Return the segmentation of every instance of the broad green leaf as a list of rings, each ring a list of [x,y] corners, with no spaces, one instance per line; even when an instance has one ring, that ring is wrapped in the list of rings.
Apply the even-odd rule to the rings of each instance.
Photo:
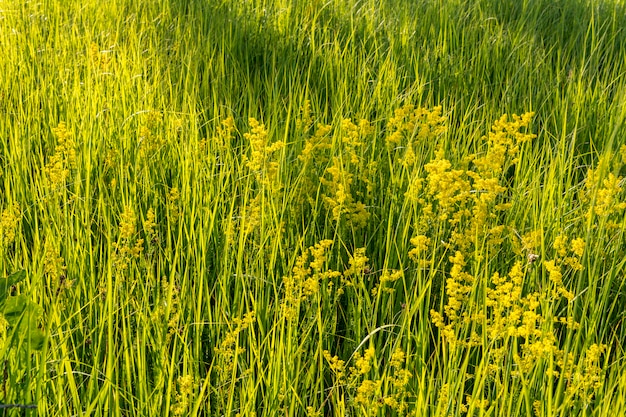
[[[10,288],[15,285],[22,281],[26,278],[26,270],[22,270],[12,274],[7,277],[0,278],[0,309],[2,309],[5,302],[9,294]]]
[[[37,350],[42,348],[45,337],[43,333],[37,326],[38,320],[41,316],[42,310],[38,305],[30,300],[24,295],[12,296],[7,298],[2,313],[12,329],[13,336],[12,343],[15,346],[24,346],[25,342],[28,350]]]

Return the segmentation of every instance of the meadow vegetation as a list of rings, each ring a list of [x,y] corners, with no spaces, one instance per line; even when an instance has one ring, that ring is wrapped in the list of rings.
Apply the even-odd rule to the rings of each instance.
[[[0,0],[0,375],[0,403],[36,405],[36,409],[7,409],[7,415],[88,416],[601,416],[626,414],[625,312],[626,226],[626,5],[620,0],[385,0],[311,1],[267,0],[32,1]]]

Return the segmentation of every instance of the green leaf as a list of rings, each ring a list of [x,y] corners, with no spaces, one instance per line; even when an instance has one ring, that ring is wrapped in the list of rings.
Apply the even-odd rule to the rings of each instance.
[[[9,294],[11,287],[17,284],[22,281],[26,278],[26,270],[22,270],[12,274],[7,277],[0,278],[0,310],[3,309],[4,304]]]
[[[45,337],[44,333],[37,327],[38,321],[42,313],[42,309],[35,303],[30,300],[24,295],[10,296],[6,299],[2,313],[12,330],[11,345],[23,347],[28,351],[41,349],[44,343]]]

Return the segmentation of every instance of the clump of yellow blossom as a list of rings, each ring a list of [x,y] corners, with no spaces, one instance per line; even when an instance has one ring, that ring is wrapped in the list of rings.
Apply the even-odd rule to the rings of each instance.
[[[329,135],[333,129],[331,125],[318,124],[317,128],[312,136],[306,140],[304,148],[298,158],[306,166],[311,163],[320,164],[327,162],[328,158],[324,154],[324,152],[330,150],[332,146]]]
[[[609,173],[606,178],[602,182],[602,186],[597,190],[593,212],[598,216],[607,216],[614,212],[624,210],[626,207],[626,202],[621,202],[617,199],[622,191],[622,178],[616,177],[613,173]]]
[[[307,406],[306,409],[306,416],[309,417],[321,417],[322,415],[322,414],[321,410],[318,410],[311,406]]]
[[[151,313],[150,318],[151,322],[155,324],[158,328],[166,322],[168,331],[165,338],[165,342],[169,342],[174,335],[180,332],[180,318],[181,314],[180,309],[180,285],[174,280],[170,281],[166,276],[161,277],[159,300],[154,310]]]
[[[279,168],[278,153],[285,145],[283,141],[277,141],[270,144],[268,131],[264,125],[254,118],[250,118],[249,123],[251,131],[244,134],[244,138],[249,142],[249,155],[243,155],[243,164],[250,171],[253,186],[249,188],[253,194],[247,200],[245,206],[241,207],[241,231],[247,236],[259,228],[265,207],[273,200],[277,200],[281,196],[282,184],[279,175]]]
[[[188,415],[191,406],[190,401],[194,391],[194,379],[192,375],[186,375],[177,378],[178,389],[174,396],[174,400],[170,409],[174,416],[179,416]]]
[[[349,256],[349,268],[344,272],[344,276],[348,277],[355,275],[363,275],[367,271],[368,267],[368,262],[369,260],[365,254],[365,248],[357,248],[354,253]]]
[[[100,46],[96,42],[92,42],[88,48],[88,52],[89,60],[92,66],[97,69],[102,71],[106,71],[109,69],[110,59],[110,53],[107,51],[103,51]]]
[[[18,203],[14,203],[3,210],[0,216],[0,251],[3,250],[15,241],[16,235],[21,217],[20,205]]]
[[[468,413],[472,413],[474,410],[478,410],[485,411],[489,407],[490,401],[484,398],[480,399],[481,398],[476,398],[468,394],[466,396],[465,407]]]
[[[585,241],[581,238],[570,239],[566,234],[560,234],[554,238],[553,247],[556,255],[553,259],[544,261],[543,264],[549,279],[554,286],[556,293],[570,301],[574,300],[574,295],[571,291],[567,290],[563,281],[564,274],[583,270],[584,268],[580,261],[585,249]]]
[[[568,381],[567,385],[566,394],[574,398],[580,400],[587,406],[592,400],[594,395],[603,385],[603,377],[604,371],[601,362],[601,358],[607,350],[607,346],[603,344],[592,344],[586,351],[581,362],[574,371],[568,371],[565,375]]]
[[[113,243],[113,260],[114,264],[118,270],[125,270],[129,265],[132,259],[138,258],[143,250],[144,239],[136,238],[136,228],[137,218],[134,210],[131,205],[127,205],[121,214],[120,219],[118,237],[118,241]]]
[[[144,232],[146,236],[154,238],[156,235],[156,229],[157,225],[155,212],[153,208],[149,208],[146,214],[146,218],[143,224]]]
[[[624,193],[624,179],[611,172],[606,173],[612,166],[614,170],[620,169],[620,165],[615,158],[610,161],[608,157],[602,157],[595,169],[589,168],[585,182],[585,186],[581,198],[582,201],[587,204],[587,218],[603,222],[603,227],[606,231],[618,228],[624,217],[624,212],[626,209],[626,203]]]
[[[397,412],[401,415],[407,411],[407,406],[408,386],[413,376],[411,372],[405,368],[406,362],[406,353],[398,346],[392,353],[389,363],[389,367],[387,377],[383,380],[389,383],[391,390],[383,398],[383,403]]]
[[[220,341],[219,345],[214,348],[214,352],[216,356],[215,368],[219,380],[225,384],[229,383],[235,375],[233,373],[234,369],[238,369],[236,358],[245,352],[245,348],[241,347],[239,342],[240,334],[253,325],[256,321],[256,315],[254,311],[246,313],[242,318],[235,318],[229,325],[229,329]]]
[[[563,368],[563,363],[556,360],[563,355],[554,332],[547,324],[552,322],[552,316],[548,321],[543,317],[541,300],[549,300],[554,302],[562,298],[570,301],[574,296],[564,285],[561,267],[554,261],[543,262],[552,285],[545,293],[531,292],[524,294],[524,280],[528,266],[520,261],[515,262],[506,275],[495,272],[485,284],[485,298],[471,298],[472,291],[480,286],[476,278],[464,271],[466,261],[461,253],[457,252],[450,260],[451,264],[450,276],[446,281],[445,291],[447,299],[442,312],[432,309],[431,314],[432,323],[439,329],[442,340],[452,347],[466,348],[480,346],[489,351],[487,367],[492,378],[502,378],[502,370],[511,367],[511,360],[517,366],[510,374],[516,377],[532,371],[539,360],[553,361]],[[572,246],[568,245],[566,237],[562,237],[556,240],[558,250],[564,249],[567,255],[575,249],[580,255],[585,246],[581,239],[574,239]],[[573,330],[578,329],[578,324],[572,316],[554,318],[554,322]],[[466,404],[470,408],[479,408],[480,404],[474,402]],[[516,353],[510,354],[512,344],[517,346]],[[557,370],[550,370],[554,374],[558,374]]]
[[[405,151],[401,158],[401,162],[404,166],[409,167],[413,166],[417,162],[419,153],[417,146],[421,144],[436,140],[441,135],[447,131],[446,120],[445,116],[442,116],[442,106],[437,106],[431,110],[421,107],[416,107],[411,104],[407,104],[402,107],[395,110],[394,116],[390,118],[387,127],[387,134],[385,139],[389,149],[401,149]]]
[[[374,347],[370,346],[362,354],[357,351],[353,353],[351,360],[354,364],[348,368],[346,362],[336,356],[332,356],[326,349],[323,354],[327,364],[333,375],[335,383],[331,389],[337,394],[341,401],[358,409],[372,410],[387,407],[401,414],[406,412],[408,407],[407,397],[408,393],[408,386],[412,376],[411,372],[406,369],[406,354],[400,347],[393,350],[384,370],[379,369],[380,364]],[[347,402],[343,392],[348,394]]]
[[[141,160],[146,161],[154,156],[159,151],[165,147],[166,143],[166,138],[163,129],[163,113],[159,111],[151,110],[143,113],[143,122],[139,128],[138,138],[139,156]]]
[[[56,295],[73,286],[73,280],[66,279],[66,267],[64,258],[60,256],[59,251],[55,246],[52,239],[46,239],[44,246],[43,270],[44,274],[50,281],[50,287],[56,289]]]
[[[494,123],[486,138],[488,146],[487,152],[481,157],[477,157],[472,161],[477,168],[477,173],[484,178],[491,178],[498,177],[509,165],[517,163],[520,146],[536,137],[536,135],[531,133],[522,133],[520,130],[528,127],[534,114],[531,111],[520,116],[513,114],[510,120],[506,114]]]
[[[220,124],[216,127],[214,136],[210,138],[205,138],[199,141],[196,151],[196,156],[201,162],[209,159],[214,160],[215,155],[213,155],[214,149],[216,149],[222,152],[227,152],[231,150],[231,142],[236,131],[235,121],[232,116],[228,116],[220,122]]]
[[[346,370],[345,361],[340,359],[337,355],[332,356],[328,350],[324,350],[323,353],[324,357],[327,362],[330,369],[333,373],[338,384],[342,384],[346,375]]]
[[[248,167],[255,177],[258,183],[263,185],[269,189],[276,190],[280,188],[280,184],[278,181],[278,172],[279,164],[275,159],[275,153],[284,147],[284,142],[278,141],[270,144],[268,141],[268,132],[265,126],[254,118],[249,118],[249,124],[252,130],[244,134],[244,138],[250,143],[250,156],[244,155],[243,160],[244,164]]]
[[[386,285],[391,285],[404,277],[404,270],[390,270],[385,268],[382,273],[380,277],[380,284],[379,288],[375,289],[375,294],[380,290],[387,293],[393,293],[395,292],[394,288]]]
[[[505,115],[494,123],[488,135],[483,138],[486,143],[486,150],[456,163],[446,157],[446,149],[444,144],[439,144],[433,159],[424,165],[425,178],[417,177],[411,178],[405,196],[419,205],[421,210],[421,218],[416,224],[425,231],[435,223],[449,224],[449,239],[443,242],[446,247],[457,249],[467,254],[471,252],[470,247],[486,238],[492,246],[503,239],[504,226],[497,224],[498,213],[510,209],[511,203],[505,200],[504,174],[509,167],[517,162],[520,149],[522,144],[532,139],[536,135],[522,132],[530,123],[533,113],[527,113],[521,116],[513,115],[510,119]]]
[[[167,217],[170,223],[177,224],[180,216],[180,200],[181,196],[180,191],[177,187],[172,187],[167,191],[166,201]]]
[[[418,235],[411,238],[410,242],[413,247],[408,254],[411,259],[416,262],[419,262],[425,258],[431,244],[431,239],[424,235]]]
[[[444,311],[448,324],[444,326],[444,320],[440,313],[431,309],[431,316],[434,324],[439,327],[445,340],[454,346],[457,342],[457,338],[455,330],[456,325],[465,317],[463,306],[466,303],[474,281],[474,277],[463,270],[466,264],[463,254],[458,250],[453,257],[449,258],[452,265],[449,278],[446,281],[446,288],[447,302],[444,307]]]
[[[284,296],[282,304],[282,310],[286,319],[292,321],[298,318],[300,310],[301,303],[319,294],[321,282],[342,276],[339,272],[326,268],[327,253],[334,241],[325,239],[314,245],[304,249],[301,255],[297,258],[290,275],[283,277],[284,291]]]
[[[330,175],[331,178],[321,177],[320,182],[327,187],[327,191],[322,197],[324,202],[332,214],[332,217],[335,222],[339,222],[344,217],[357,228],[363,227],[367,224],[370,215],[364,203],[355,200],[351,190],[353,183],[353,174],[343,167],[342,159],[334,156],[332,166],[326,169],[326,173]]]
[[[449,415],[453,415],[452,410],[454,406],[454,400],[451,401],[450,394],[450,388],[449,384],[445,383],[440,388],[438,393],[438,397],[436,401],[436,417],[448,417]]]
[[[0,314],[0,349],[5,349],[6,342],[9,330],[11,328],[10,324],[6,319],[4,315],[5,314]]]
[[[355,228],[363,228],[371,217],[363,200],[371,197],[375,187],[374,180],[378,163],[374,160],[368,161],[364,154],[366,147],[364,146],[371,138],[374,132],[373,126],[365,119],[358,120],[358,125],[350,119],[343,119],[339,130],[335,132],[342,141],[334,147],[329,147],[332,154],[334,150],[335,155],[330,157],[330,166],[326,167],[323,174],[318,178],[323,187],[322,199],[333,220],[338,223],[345,220]],[[306,155],[314,149],[312,141],[307,143],[302,155],[305,160],[311,160]],[[328,146],[328,142],[321,142],[316,146],[320,152]]]
[[[51,129],[57,140],[54,152],[45,166],[43,171],[48,181],[50,188],[55,189],[65,184],[70,176],[71,171],[76,167],[76,156],[75,143],[73,139],[72,134],[68,129],[66,123],[62,121],[54,128]]]
[[[218,148],[222,150],[230,149],[230,146],[234,133],[236,130],[234,119],[231,115],[221,122],[217,129],[217,134],[214,138],[214,141],[218,144]]]

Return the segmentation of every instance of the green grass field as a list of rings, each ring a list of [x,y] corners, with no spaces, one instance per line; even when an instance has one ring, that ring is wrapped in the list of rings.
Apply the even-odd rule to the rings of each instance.
[[[36,1],[0,0],[0,403],[32,407],[2,409],[3,415],[82,416],[618,416],[626,414],[626,238],[626,4],[618,0],[326,0],[185,0]]]

